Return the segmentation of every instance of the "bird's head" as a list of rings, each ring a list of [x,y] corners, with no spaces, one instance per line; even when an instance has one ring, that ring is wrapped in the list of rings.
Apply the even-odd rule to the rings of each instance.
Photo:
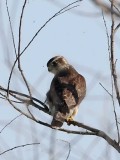
[[[69,69],[69,65],[66,59],[62,56],[56,56],[52,58],[47,62],[48,71],[54,73],[52,74],[56,74],[63,70],[67,69],[68,67]]]

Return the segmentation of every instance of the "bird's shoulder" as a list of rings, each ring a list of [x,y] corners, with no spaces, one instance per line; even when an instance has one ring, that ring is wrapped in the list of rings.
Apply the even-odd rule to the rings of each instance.
[[[75,85],[80,83],[84,83],[85,85],[86,81],[85,83],[85,78],[80,74],[71,66],[69,66],[69,68],[60,72],[56,75],[55,76],[53,79],[53,82],[58,82],[62,84],[62,83],[69,84],[67,83],[71,84],[70,83]]]

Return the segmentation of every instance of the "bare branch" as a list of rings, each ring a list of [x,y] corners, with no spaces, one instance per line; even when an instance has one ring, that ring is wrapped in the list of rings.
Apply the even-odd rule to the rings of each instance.
[[[23,5],[21,14],[20,18],[19,29],[19,34],[18,47],[18,68],[25,83],[29,93],[30,97],[31,100],[32,95],[30,89],[30,88],[27,81],[22,69],[21,65],[20,56],[21,42],[21,32],[22,22],[24,11],[26,4],[27,0],[25,0]],[[30,115],[35,119],[35,118],[31,112],[30,113],[29,107],[27,104],[27,109]]]
[[[109,59],[110,61],[110,52],[111,54],[110,47],[110,42],[109,38],[110,36],[109,35],[107,26],[104,14],[104,11],[102,9],[102,16],[105,28],[107,39],[108,47]]]
[[[23,5],[21,14],[20,18],[19,29],[19,34],[18,47],[18,67],[24,81],[28,90],[30,96],[32,96],[28,83],[23,72],[22,67],[21,69],[20,56],[21,42],[21,34],[22,36],[21,32],[22,22],[24,11],[26,4],[27,0],[25,0]]]
[[[30,97],[32,96],[31,93],[28,83],[23,72],[22,68],[21,67],[20,58],[19,54],[20,55],[21,41],[21,31],[22,23],[23,15],[27,0],[25,0],[23,5],[21,14],[20,19],[19,29],[19,33],[18,48],[18,68],[25,83],[29,93]],[[9,96],[9,88],[11,76],[12,76],[13,68],[12,68],[10,77],[8,81],[8,87],[7,96]],[[31,113],[28,107],[27,108],[29,113],[30,113],[32,117],[34,117]]]
[[[65,129],[61,128],[57,130],[71,134],[87,135],[94,135],[100,137],[104,139],[112,146],[120,153],[120,148],[119,143],[118,143],[114,140],[111,139],[107,134],[102,131],[92,127],[85,125],[82,123],[80,123],[76,121],[71,121],[70,120],[69,125],[73,124],[71,125],[77,126],[81,128],[83,128],[87,130],[90,130],[85,132],[70,130]],[[46,123],[41,121],[38,121],[36,122],[42,125],[46,126],[53,129],[52,126]]]
[[[82,16],[87,17],[93,18],[98,17],[102,16],[101,15],[101,13],[99,12],[94,12],[82,11],[78,10],[80,11],[74,10],[70,10],[70,12],[76,15],[84,17]],[[64,5],[65,4],[60,1],[51,1],[47,0],[47,2],[49,2],[58,7],[61,8],[64,6]]]
[[[102,87],[110,96],[111,98],[112,96],[112,94],[100,83],[99,83]]]
[[[15,149],[28,146],[39,145],[41,143],[29,143],[31,144],[27,144],[16,146],[5,151],[1,153],[0,154],[1,155],[5,154],[6,153]]]
[[[14,51],[17,58],[16,46],[15,43],[14,35],[12,27],[11,19],[8,6],[7,1],[9,0],[6,0],[6,7],[9,20],[10,27],[11,31],[13,44],[14,48]]]
[[[20,52],[21,46],[21,32],[22,22],[24,11],[26,4],[27,0],[24,0],[24,4],[23,5],[21,14],[20,18],[19,27],[19,34],[18,47],[18,55],[19,56]],[[18,59],[20,58],[18,57]]]
[[[21,56],[30,45],[39,33],[52,19],[61,14],[65,12],[64,11],[65,9],[69,9],[67,8],[71,6],[74,4],[79,2],[83,0],[78,0],[74,2],[69,4],[57,12],[42,25],[44,26],[40,27],[40,28],[33,37],[28,44],[23,50],[20,55]],[[70,8],[72,9],[74,7]],[[66,11],[67,11],[68,10],[66,10]]]
[[[11,80],[14,68],[18,60],[18,57],[16,57],[16,60],[15,60],[11,69],[10,75],[9,75],[7,88],[8,92],[7,95],[9,95],[10,82]]]
[[[74,6],[69,8],[65,10],[64,10],[56,15],[57,16],[66,12],[70,10],[79,6],[80,5],[76,5]]]
[[[71,124],[73,125],[87,130],[86,132],[71,130],[69,130],[61,128],[57,130],[71,134],[87,135],[94,135],[100,137],[104,139],[112,146],[120,153],[120,148],[119,143],[118,143],[114,140],[111,139],[107,134],[102,131],[97,129],[83,124],[76,121],[70,121],[68,125],[72,125]],[[53,129],[51,125],[49,124],[36,119],[32,119],[34,118],[32,117],[27,114],[23,112],[14,105],[10,100],[11,99],[7,99],[7,96],[6,99],[13,107],[14,108],[19,112],[28,118],[34,121],[35,121],[35,122],[50,128]],[[48,114],[49,114],[49,112],[45,112]]]
[[[97,6],[101,8],[105,13],[110,15],[111,11],[111,7],[110,7],[106,4],[103,2],[100,1],[102,0],[92,0],[93,3]],[[113,8],[112,12],[118,19],[120,16],[120,12],[119,11],[114,4],[113,3]],[[116,10],[117,9],[117,10],[118,11],[114,10],[114,6]],[[113,0],[111,0],[111,1],[112,1]]]
[[[68,144],[69,148],[68,154],[66,160],[68,160],[68,159],[70,155],[71,150],[71,146],[70,142],[60,139],[56,139],[58,140]]]
[[[115,34],[120,27],[120,23],[119,23],[114,30],[114,32]]]
[[[107,134],[102,131],[95,128],[93,128],[89,126],[83,124],[75,121],[71,121],[70,123],[76,126],[81,127],[90,131],[94,133],[96,136],[101,137],[104,139],[112,146],[120,153],[120,148],[119,143],[118,143],[114,140],[111,139]]]
[[[118,12],[120,15],[120,10],[119,9],[115,4],[115,2],[113,5],[114,7]],[[112,2],[112,0],[108,0],[111,2]]]
[[[21,100],[23,102],[12,100],[11,101],[11,102],[18,103],[24,103],[25,100],[21,99],[23,100],[20,99],[22,98],[17,97],[17,96],[10,93],[10,95],[19,100]],[[0,97],[2,99],[6,100],[6,95],[5,95],[1,93],[0,94],[2,97]]]
[[[44,111],[45,113],[49,111],[49,110],[46,104],[39,100],[33,97],[31,97],[31,100],[32,98],[31,105],[32,105],[39,109],[40,110]],[[30,96],[22,93],[11,90],[9,90],[9,93],[13,96],[18,99],[18,96],[17,98],[16,96],[11,94],[11,93],[19,95],[23,97],[28,98],[29,98],[30,100]],[[5,91],[7,94],[7,89],[4,89],[4,88],[0,86],[0,90]],[[36,104],[36,102],[35,104],[36,101],[37,103],[38,103],[44,107],[45,108],[43,108]],[[26,102],[26,100],[24,99],[20,99],[19,97],[19,101],[20,100],[24,102]],[[34,100],[35,101],[35,103],[34,101],[33,103]],[[3,95],[2,94],[2,96],[3,96]]]
[[[23,114],[20,114],[17,116],[8,123],[1,129],[0,133],[2,133],[3,130],[14,121]]]
[[[120,138],[118,125],[117,120],[117,116],[115,108],[114,100],[113,95],[113,79],[115,78],[112,78],[114,76],[113,72],[114,74],[114,69],[116,74],[114,59],[114,19],[113,15],[114,13],[113,9],[114,5],[113,0],[111,2],[111,10],[110,8],[111,12],[112,23],[111,30],[111,38],[109,42],[109,40],[108,27],[107,29],[106,21],[104,16],[104,12],[102,10],[102,15],[106,31],[108,46],[109,57],[110,63],[111,75],[112,90],[112,94],[109,93],[111,92],[107,92],[109,91],[105,89],[101,83],[99,83],[110,96],[111,96],[113,104],[115,119],[117,131],[118,137],[118,142]],[[111,41],[111,46],[110,44]]]
[[[114,82],[114,84],[115,88],[118,101],[118,102],[120,106],[120,95],[118,87],[118,83],[116,69],[115,61],[114,54],[114,24],[115,26],[114,22],[115,24],[114,20],[114,16],[112,12],[111,15],[112,20],[111,33],[111,69],[113,70],[111,70]],[[113,9],[113,5],[111,5],[111,11]],[[112,1],[113,3],[113,0]]]
[[[110,59],[111,73],[113,79],[112,84],[114,80],[114,85],[116,93],[119,106],[120,106],[120,96],[118,86],[117,76],[115,63],[114,56],[114,28],[115,24],[114,17],[113,6],[114,8],[113,4],[114,6],[114,0],[112,0],[111,3],[111,18],[112,22],[111,29],[111,52]],[[116,124],[118,137],[118,142],[120,142],[120,137],[118,124],[117,121],[118,123],[117,116],[115,108],[114,100],[112,97],[113,101],[114,112]]]

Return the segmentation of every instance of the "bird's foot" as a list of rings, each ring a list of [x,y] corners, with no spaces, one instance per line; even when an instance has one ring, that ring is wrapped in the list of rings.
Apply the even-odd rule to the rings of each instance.
[[[70,122],[75,120],[73,118],[72,116],[68,117],[66,120],[68,125],[70,125]]]

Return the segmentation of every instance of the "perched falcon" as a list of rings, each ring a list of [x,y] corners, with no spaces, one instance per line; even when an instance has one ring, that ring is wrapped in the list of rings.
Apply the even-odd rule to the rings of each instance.
[[[49,109],[53,118],[51,124],[53,128],[60,128],[65,120],[70,121],[72,121],[75,115],[77,114],[79,105],[85,96],[86,92],[86,85],[85,78],[76,71],[67,61],[63,56],[55,56],[49,60],[47,64],[48,70],[48,71],[53,73],[54,75],[54,77],[51,83],[50,89],[49,90],[46,95],[47,96],[46,101],[49,106]]]

